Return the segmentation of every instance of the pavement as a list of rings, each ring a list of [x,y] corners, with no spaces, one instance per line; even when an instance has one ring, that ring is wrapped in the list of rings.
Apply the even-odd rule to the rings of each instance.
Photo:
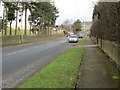
[[[29,77],[33,75],[34,73],[38,71],[44,67],[48,64],[52,62],[55,58],[62,54],[68,48],[69,44],[67,40],[68,39],[59,39],[61,40],[56,40],[48,42],[40,43],[25,45],[21,47],[17,47],[4,49],[2,51],[2,74],[3,88],[13,88],[17,86]]]
[[[106,55],[99,49],[97,45],[93,44],[93,43],[90,39],[89,42],[84,45],[74,46],[77,47],[83,47],[81,46],[85,47],[85,53],[83,57],[81,66],[79,72],[79,74],[76,85],[76,89],[79,88],[116,88],[120,87],[120,85],[112,78],[113,76],[113,74],[116,70],[112,64],[110,62],[108,57],[106,57]]]

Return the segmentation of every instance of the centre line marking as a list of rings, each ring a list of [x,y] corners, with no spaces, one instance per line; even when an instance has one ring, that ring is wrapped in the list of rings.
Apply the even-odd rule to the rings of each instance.
[[[19,51],[8,54],[6,55],[8,56],[16,54],[21,52],[28,51],[25,49],[20,51]]]

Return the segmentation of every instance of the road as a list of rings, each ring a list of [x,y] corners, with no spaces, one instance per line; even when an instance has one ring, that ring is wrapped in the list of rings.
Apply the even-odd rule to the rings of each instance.
[[[2,52],[2,70],[3,86],[6,87],[12,88],[17,86],[21,82],[25,80],[26,78],[30,76],[34,73],[42,68],[46,65],[50,63],[53,60],[59,55],[63,53],[64,51],[69,45],[66,39],[60,39],[62,40],[57,40],[39,44],[35,44],[19,47],[8,49],[4,49]]]

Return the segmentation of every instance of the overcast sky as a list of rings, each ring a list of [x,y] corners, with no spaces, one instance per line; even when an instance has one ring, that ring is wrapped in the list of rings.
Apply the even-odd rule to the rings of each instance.
[[[56,22],[56,24],[61,24],[66,20],[68,19],[69,20],[73,21],[77,19],[80,19],[81,21],[85,20],[83,21],[91,21],[92,19],[92,15],[94,6],[93,2],[97,1],[95,0],[54,0],[55,4],[59,11],[59,16]]]
[[[80,19],[81,21],[85,20],[83,21],[92,21],[92,17],[94,5],[93,3],[98,0],[53,0],[55,4],[55,5],[58,9],[59,13],[59,17],[57,19],[56,23],[57,25],[61,25],[64,21],[68,19],[68,20],[72,21],[70,22],[77,20],[75,19]],[[23,18],[22,22],[23,20],[23,26],[24,24],[24,16],[23,14]],[[4,11],[0,10],[2,12]],[[1,15],[3,14],[1,13],[0,13]],[[15,22],[12,23],[15,24]],[[1,10],[2,8],[0,7]],[[28,15],[29,17],[29,14]],[[28,24],[29,26],[29,23]]]

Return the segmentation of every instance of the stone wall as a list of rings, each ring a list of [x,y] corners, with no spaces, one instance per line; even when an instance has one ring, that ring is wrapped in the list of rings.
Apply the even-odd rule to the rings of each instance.
[[[120,43],[117,42],[114,42],[114,41],[103,40],[98,38],[98,40],[97,39],[96,37],[93,37],[91,38],[95,43],[98,44],[99,47],[113,60],[117,65],[120,66]],[[98,42],[97,42],[98,41]]]

